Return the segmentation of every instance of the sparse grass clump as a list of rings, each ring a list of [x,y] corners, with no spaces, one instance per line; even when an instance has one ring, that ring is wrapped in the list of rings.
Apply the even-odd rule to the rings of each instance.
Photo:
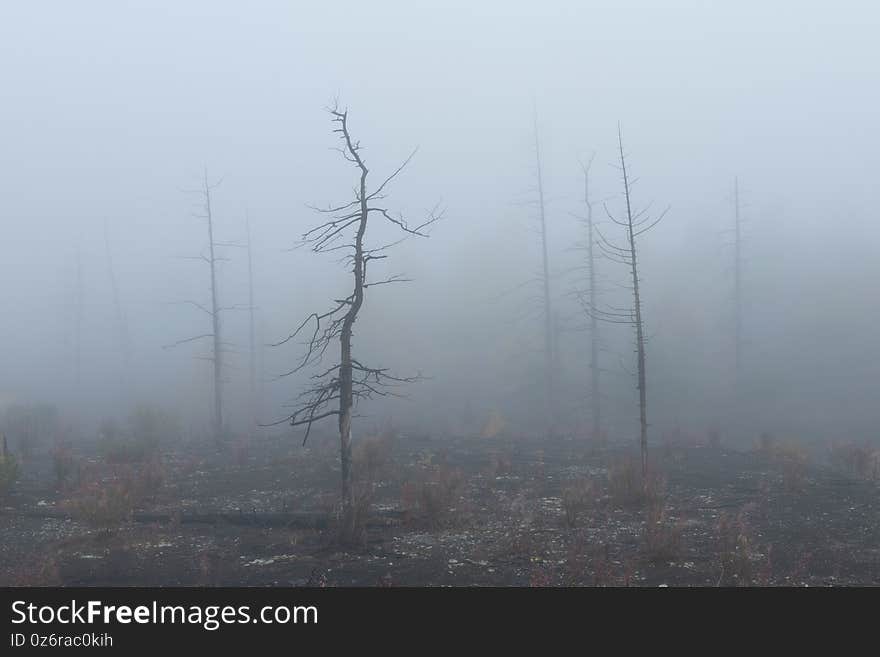
[[[740,586],[767,585],[770,580],[770,561],[768,555],[762,569],[752,534],[742,512],[734,516],[722,513],[717,526],[717,546],[720,572],[716,584],[720,586]]]
[[[133,464],[142,462],[149,458],[151,451],[147,449],[145,445],[140,444],[130,439],[121,438],[113,440],[102,440],[99,448],[102,459],[108,464],[112,465]]]
[[[410,514],[422,520],[434,531],[438,530],[449,523],[461,496],[461,491],[464,480],[461,470],[440,466],[432,469],[428,474],[426,478],[418,482],[407,482],[402,486],[401,496],[402,507]]]
[[[770,433],[762,433],[755,447],[756,451],[764,456],[779,467],[781,471],[783,488],[788,493],[802,492],[806,482],[807,468],[809,461],[808,453],[802,446],[789,442],[779,442]]]
[[[160,460],[156,458],[140,464],[133,465],[127,464],[113,468],[109,473],[106,466],[98,466],[81,474],[78,486],[72,490],[64,504],[78,519],[92,526],[109,532],[128,520],[135,509],[146,501],[155,498],[165,481],[165,474]]]
[[[784,489],[788,492],[799,492],[803,490],[805,484],[808,459],[806,453],[802,450],[798,448],[791,448],[780,451],[777,457],[781,461],[783,485]]]
[[[681,553],[682,545],[682,526],[680,522],[669,518],[665,503],[648,506],[642,537],[642,545],[647,558],[654,563],[660,563],[674,561],[678,559]]]
[[[73,484],[75,479],[79,473],[79,464],[73,454],[69,444],[64,441],[57,441],[50,452],[52,460],[52,469],[56,490],[62,490]]]
[[[617,461],[608,468],[608,490],[613,504],[619,507],[649,507],[660,503],[665,496],[666,483],[664,478],[658,474],[649,472],[647,478],[643,479],[639,462],[635,457],[630,457]]]
[[[487,476],[492,479],[510,475],[513,471],[513,465],[512,460],[509,454],[503,451],[495,450],[489,454],[489,464],[487,470]]]
[[[17,449],[24,461],[29,461],[39,448],[48,442],[59,438],[63,432],[60,417],[57,408],[48,404],[16,404],[7,408],[0,419],[0,423],[4,434]]]
[[[880,479],[880,451],[867,443],[863,444],[851,443],[841,444],[836,442],[831,446],[830,455],[830,460],[833,465],[848,472],[857,478],[871,480]]]
[[[571,528],[576,526],[581,515],[589,509],[596,497],[595,484],[589,479],[584,477],[570,483],[562,488],[561,500],[561,504],[566,525]]]
[[[338,543],[345,546],[364,546],[367,541],[367,524],[373,500],[372,487],[354,486],[352,494],[353,502],[350,508],[345,510],[340,507],[335,537]]]
[[[68,501],[67,505],[78,519],[96,528],[109,532],[130,518],[135,504],[135,494],[132,480],[128,478],[122,478],[118,480],[105,482],[97,481],[90,481],[81,485]]]
[[[0,454],[0,501],[10,492],[20,475],[20,470],[17,459],[13,455],[8,453]]]
[[[367,481],[375,483],[385,472],[391,460],[391,454],[393,446],[393,432],[389,430],[379,434],[367,437],[355,443],[353,453],[354,470],[355,476]]]

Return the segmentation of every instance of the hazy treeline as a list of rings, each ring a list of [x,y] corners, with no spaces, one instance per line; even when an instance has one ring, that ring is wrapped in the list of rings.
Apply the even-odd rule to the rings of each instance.
[[[245,216],[250,216],[256,313],[258,416],[264,423],[279,419],[312,372],[277,379],[296,364],[303,344],[268,347],[345,290],[347,275],[334,256],[292,248],[316,218],[310,207],[346,200],[354,178],[337,153],[324,105],[340,97],[379,177],[392,172],[417,145],[419,153],[393,185],[392,208],[418,217],[440,200],[447,211],[427,240],[406,240],[378,268],[414,282],[373,289],[354,330],[357,351],[405,376],[419,372],[430,378],[407,389],[409,399],[371,402],[359,423],[393,421],[431,433],[478,429],[494,411],[514,433],[540,428],[543,323],[534,280],[541,265],[535,208],[534,106],[542,151],[560,424],[569,432],[589,427],[589,322],[573,293],[584,288],[582,162],[595,153],[591,178],[596,222],[611,234],[605,210],[621,210],[615,147],[619,120],[634,176],[637,206],[671,207],[665,220],[640,242],[652,433],[717,431],[749,442],[762,430],[805,440],[876,437],[880,258],[877,186],[877,74],[868,22],[820,3],[748,3],[710,12],[698,1],[657,8],[645,3],[442,4],[423,14],[401,4],[312,8],[302,15],[284,3],[266,3],[245,12],[233,3],[168,3],[127,11],[112,3],[56,4],[48,15],[31,6],[5,7],[0,22],[4,87],[0,267],[0,411],[26,404],[51,404],[74,433],[93,433],[105,417],[126,418],[138,406],[153,405],[175,414],[184,435],[203,436],[210,425],[212,377],[204,343],[170,344],[206,332],[206,317],[195,305],[209,301],[205,230],[196,194],[204,166],[217,185],[212,198],[219,255],[218,284],[229,356],[223,374],[230,426],[240,433],[249,430],[248,276]],[[638,433],[632,334],[628,328],[603,324],[601,356],[605,425],[611,437],[629,440]],[[734,177],[738,177],[743,224],[741,381],[737,393],[734,376],[733,257]],[[625,268],[599,259],[602,298],[614,306],[628,303]],[[369,238],[379,245],[394,232],[378,225]],[[775,34],[785,26],[789,48],[777,49]]]

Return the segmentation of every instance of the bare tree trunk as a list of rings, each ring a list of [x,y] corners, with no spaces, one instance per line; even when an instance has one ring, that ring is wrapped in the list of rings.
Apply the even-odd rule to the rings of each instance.
[[[590,356],[592,429],[593,439],[597,440],[601,433],[601,415],[600,372],[598,358],[599,347],[598,320],[595,313],[591,312],[589,316],[590,320]],[[593,208],[590,195],[589,174],[592,161],[584,166],[584,200],[587,211],[586,219],[587,227],[587,258],[589,293],[589,308],[595,308],[597,303],[594,246]]]
[[[741,285],[742,263],[740,201],[739,194],[738,177],[734,178],[734,212],[735,224],[734,228],[735,236],[734,288],[735,318],[734,337],[735,343],[734,347],[735,353],[735,391],[738,399],[740,388],[742,330],[741,317],[741,304],[742,300]]]
[[[640,416],[640,446],[643,481],[647,474],[648,459],[645,357],[644,337],[637,261],[637,257],[633,213],[631,203],[630,188],[622,142],[622,136],[618,126],[619,150],[626,205],[628,242],[631,255],[630,259],[634,299],[634,320],[636,331],[637,370]]]
[[[215,245],[210,191],[211,187],[208,181],[207,168],[204,173],[204,186],[205,206],[209,243],[209,263],[211,283],[211,309],[213,340],[213,352],[212,356],[214,389],[214,408],[213,425],[215,440],[219,445],[223,438],[222,365],[222,358],[223,350],[222,346],[217,283]]]
[[[633,296],[633,307],[629,309],[612,308],[605,310],[590,305],[590,313],[607,322],[627,325],[635,328],[637,363],[637,388],[639,392],[640,445],[643,485],[647,486],[648,463],[647,418],[645,356],[645,339],[641,300],[641,292],[638,266],[636,238],[652,229],[664,218],[669,208],[655,217],[648,216],[648,208],[634,211],[632,203],[631,187],[622,140],[620,125],[618,123],[619,170],[621,170],[626,212],[625,217],[621,219],[616,218],[605,208],[608,218],[615,224],[624,228],[626,232],[626,244],[615,244],[607,239],[600,228],[593,226],[599,238],[596,243],[602,253],[610,260],[626,265],[631,276]]]
[[[248,274],[249,312],[249,403],[250,423],[249,432],[252,436],[257,423],[256,380],[256,351],[255,328],[255,315],[252,247],[249,214],[246,214],[246,221]]]
[[[352,264],[353,289],[346,298],[335,299],[333,307],[322,313],[314,312],[287,337],[275,345],[285,344],[296,337],[313,321],[314,327],[305,355],[297,366],[282,376],[287,376],[319,362],[331,344],[340,339],[340,361],[311,378],[314,383],[299,397],[305,400],[283,422],[306,428],[303,444],[307,441],[313,424],[323,418],[337,416],[340,444],[341,485],[344,532],[350,536],[356,519],[352,469],[352,418],[355,403],[378,396],[393,394],[385,389],[418,380],[422,377],[399,377],[389,373],[386,368],[368,366],[352,354],[353,327],[363,304],[366,288],[409,280],[397,274],[378,281],[367,278],[367,264],[372,261],[386,259],[385,252],[396,243],[374,248],[365,248],[364,241],[369,216],[372,212],[407,234],[426,237],[424,229],[440,218],[434,208],[420,226],[411,229],[402,216],[393,217],[379,201],[386,197],[386,188],[403,170],[414,155],[415,151],[389,176],[370,193],[367,188],[368,169],[360,154],[360,142],[353,139],[348,127],[348,113],[335,106],[328,110],[338,127],[333,130],[345,144],[338,149],[346,161],[359,169],[359,183],[354,192],[354,199],[335,207],[312,208],[326,217],[326,221],[304,233],[302,239],[316,253],[349,248],[344,262]],[[344,238],[348,231],[354,231],[353,237]],[[337,240],[345,238],[345,243],[340,245]]]
[[[542,272],[545,346],[544,351],[545,386],[545,427],[548,437],[554,434],[555,421],[554,404],[555,387],[554,374],[554,351],[552,303],[550,293],[549,259],[543,183],[540,148],[537,125],[537,118],[535,114],[534,123],[535,149],[539,215],[542,250]]]
[[[75,361],[75,380],[78,385],[81,381],[81,365],[82,343],[83,301],[84,293],[83,284],[82,263],[81,252],[78,245],[76,253],[76,279],[75,310],[75,351],[74,355]]]
[[[353,505],[351,456],[351,431],[353,400],[353,363],[351,349],[352,328],[363,302],[364,284],[364,263],[363,240],[369,215],[366,185],[368,170],[351,142],[344,116],[341,123],[343,132],[349,151],[360,169],[359,203],[360,209],[360,217],[354,244],[355,250],[353,264],[354,288],[350,307],[344,318],[340,336],[341,356],[339,375],[340,383],[339,420],[341,467],[342,474],[342,499],[344,512],[350,515]]]

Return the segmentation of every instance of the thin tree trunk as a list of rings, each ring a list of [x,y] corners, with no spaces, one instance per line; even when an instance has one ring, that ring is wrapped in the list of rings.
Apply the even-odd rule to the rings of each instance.
[[[249,215],[246,215],[247,246],[249,307],[249,401],[250,423],[249,433],[253,434],[254,429],[257,423],[256,382],[256,352],[255,329],[255,316],[252,247]]]
[[[215,440],[218,444],[222,441],[223,425],[222,400],[222,347],[217,284],[215,246],[211,205],[210,188],[207,175],[207,169],[205,169],[204,177],[205,193],[205,207],[207,220],[209,244],[209,262],[211,281],[211,309],[213,336],[213,355],[214,411],[213,424]]]
[[[535,148],[537,171],[538,199],[542,249],[542,273],[543,291],[545,347],[544,353],[545,377],[545,426],[548,436],[552,436],[554,432],[554,392],[555,387],[553,365],[554,357],[553,322],[552,305],[550,291],[548,246],[545,207],[540,149],[537,126],[537,117],[535,116],[534,124]]]
[[[645,353],[643,326],[641,307],[634,224],[630,195],[630,189],[622,143],[622,136],[618,127],[619,149],[626,204],[628,238],[631,255],[631,269],[633,286],[636,335],[637,365],[637,375],[639,395],[640,419],[640,447],[643,482],[646,482],[648,463],[646,394]]]
[[[351,350],[352,329],[363,301],[364,287],[364,263],[363,242],[369,212],[366,185],[368,170],[359,156],[347,133],[347,126],[343,123],[344,137],[347,141],[348,149],[355,159],[361,171],[359,191],[360,218],[354,245],[353,273],[354,277],[354,293],[350,308],[344,318],[340,336],[341,348],[341,356],[339,374],[340,391],[339,414],[340,449],[342,484],[342,499],[344,516],[349,521],[353,508],[352,473],[351,453],[352,455],[351,432],[353,401],[353,364]]]
[[[592,431],[593,440],[598,440],[601,432],[601,405],[598,356],[598,320],[594,312],[590,312],[590,355],[591,389]],[[597,307],[595,260],[594,255],[593,211],[589,187],[589,166],[585,166],[584,171],[584,198],[587,211],[587,227],[588,231],[587,250],[589,289],[589,306],[592,310]]]
[[[74,356],[75,360],[75,380],[78,385],[81,381],[82,332],[83,310],[83,296],[84,298],[83,285],[82,262],[80,247],[77,247],[76,256],[76,271],[75,324],[75,352]]]
[[[738,178],[735,176],[734,183],[735,240],[734,287],[735,319],[735,343],[734,347],[735,353],[735,391],[738,399],[740,387],[741,359],[741,342],[742,338],[741,329],[741,303],[742,299],[741,290],[741,233],[740,204]]]

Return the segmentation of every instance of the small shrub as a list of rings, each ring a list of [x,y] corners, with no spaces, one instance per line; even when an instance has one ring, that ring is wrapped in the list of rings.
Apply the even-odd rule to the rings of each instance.
[[[655,473],[649,473],[647,479],[643,479],[641,472],[641,465],[634,456],[618,461],[608,468],[608,479],[609,493],[613,503],[621,507],[648,507],[658,504],[665,496],[665,478]]]
[[[83,484],[69,500],[68,505],[76,517],[92,526],[108,532],[130,518],[135,502],[132,481],[128,477],[108,482],[91,481]]]
[[[612,559],[609,544],[603,544],[594,550],[589,560],[589,568],[592,574],[591,579],[591,585],[598,587],[612,587],[629,586],[633,584],[635,569],[633,562],[627,558],[620,565]]]
[[[129,419],[130,432],[133,439],[144,451],[157,451],[163,442],[174,441],[179,437],[179,429],[175,418],[163,410],[150,406],[142,405],[134,410]]]
[[[151,456],[152,450],[146,445],[127,438],[103,439],[99,446],[99,451],[104,461],[108,464],[113,465],[134,464],[143,462]]]
[[[20,475],[20,470],[17,459],[10,453],[0,454],[0,499],[4,498],[11,490],[18,479]]]
[[[757,447],[759,451],[766,453],[772,452],[776,445],[776,440],[771,434],[767,432],[762,432],[759,438]]]
[[[857,444],[853,443],[845,444],[834,443],[831,448],[830,459],[833,465],[847,471],[857,478],[873,480],[880,478],[880,451],[867,444]]]
[[[58,437],[62,434],[60,417],[56,407],[49,404],[16,404],[6,409],[3,416],[3,426],[6,434],[13,442],[25,460],[29,460],[37,448]]]
[[[480,435],[483,438],[494,438],[503,432],[506,426],[506,422],[498,410],[493,410],[481,428]]]
[[[593,482],[586,478],[582,478],[571,483],[563,488],[561,498],[561,505],[563,510],[565,522],[568,527],[572,528],[576,526],[580,515],[589,508],[596,496]]]
[[[455,508],[455,504],[459,501],[463,478],[461,471],[443,466],[433,469],[425,480],[418,482],[408,482],[403,485],[401,492],[401,502],[404,509],[411,517],[415,515],[424,520],[432,530],[438,530],[448,522],[451,513]]]
[[[788,492],[798,492],[803,490],[806,478],[807,462],[806,454],[798,450],[793,450],[780,455],[782,466],[783,487]]]
[[[753,539],[742,513],[734,517],[727,514],[722,514],[717,524],[717,544],[720,572],[717,585],[749,586],[756,582],[758,573],[753,564],[754,553]]]
[[[513,465],[512,460],[509,454],[497,450],[490,453],[489,460],[489,464],[487,470],[487,476],[492,479],[502,476],[506,476],[511,474],[513,470]]]
[[[800,492],[805,484],[808,458],[806,451],[797,445],[789,444],[774,444],[769,452],[770,458],[781,467],[783,487],[786,492]]]
[[[639,467],[634,458],[628,458],[619,461],[608,468],[608,478],[609,494],[614,501],[621,505],[632,505],[640,499],[642,486]]]
[[[157,456],[145,462],[135,469],[133,480],[133,491],[136,501],[154,498],[161,489],[165,481],[165,474],[162,462]]]
[[[642,537],[644,551],[649,560],[655,563],[667,562],[676,560],[681,552],[682,528],[680,523],[671,521],[667,516],[665,505],[659,504],[649,506]]]
[[[382,434],[368,437],[355,443],[353,456],[354,470],[355,476],[374,483],[390,463],[392,447],[393,435],[390,431]]]
[[[57,441],[50,452],[52,460],[52,468],[56,490],[62,490],[68,487],[73,481],[79,470],[78,464],[68,443],[64,441]]]
[[[352,493],[353,505],[347,510],[340,509],[336,534],[337,542],[342,545],[353,546],[361,546],[367,543],[367,523],[373,499],[371,487],[363,487],[355,486]]]
[[[529,587],[536,587],[543,588],[553,586],[553,575],[552,571],[545,567],[541,566],[534,566],[531,572],[529,580]]]
[[[536,548],[534,539],[530,530],[526,527],[519,527],[507,534],[506,538],[502,543],[499,556],[521,562],[530,562],[532,555]]]

